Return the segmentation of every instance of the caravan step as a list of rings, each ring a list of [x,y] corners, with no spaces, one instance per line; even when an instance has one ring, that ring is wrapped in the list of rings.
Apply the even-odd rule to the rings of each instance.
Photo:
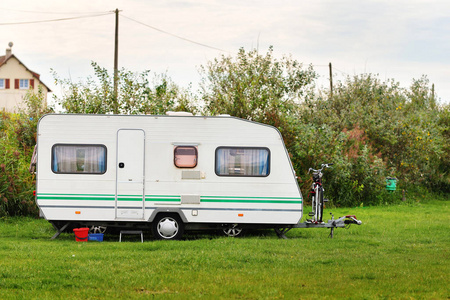
[[[141,239],[142,244],[143,242],[143,231],[135,231],[127,230],[124,230],[120,231],[119,243],[120,241],[121,243],[122,235],[123,234],[134,234],[139,235],[140,233]]]

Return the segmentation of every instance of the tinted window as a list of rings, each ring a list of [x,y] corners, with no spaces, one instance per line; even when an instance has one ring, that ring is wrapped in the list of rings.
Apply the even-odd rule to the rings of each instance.
[[[197,148],[193,146],[177,146],[174,150],[174,163],[176,167],[181,168],[192,168],[196,167],[198,158],[198,155]]]

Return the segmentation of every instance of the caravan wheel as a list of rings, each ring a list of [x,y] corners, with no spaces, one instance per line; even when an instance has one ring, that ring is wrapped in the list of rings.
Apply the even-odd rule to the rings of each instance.
[[[102,233],[104,234],[106,232],[107,228],[106,226],[91,226],[90,230],[88,230],[92,233]]]
[[[241,227],[238,227],[238,224],[234,224],[231,226],[223,229],[224,234],[229,237],[236,237],[241,235],[243,230]]]
[[[175,239],[180,239],[183,233],[184,229],[184,224],[181,220],[178,215],[166,214],[158,214],[152,224],[152,230],[153,234],[156,239],[164,239],[168,240]]]

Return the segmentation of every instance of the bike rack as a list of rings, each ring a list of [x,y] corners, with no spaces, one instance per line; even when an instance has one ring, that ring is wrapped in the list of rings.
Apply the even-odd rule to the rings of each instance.
[[[279,238],[287,239],[288,238],[284,235],[293,228],[330,228],[330,232],[329,237],[333,239],[334,233],[334,228],[348,228],[352,224],[360,225],[363,223],[353,215],[349,215],[341,217],[335,220],[332,213],[329,214],[333,217],[327,223],[323,222],[317,222],[307,221],[293,225],[289,227],[283,228],[276,228],[275,231]]]
[[[309,174],[312,170],[313,182],[310,193],[314,195],[312,198],[312,204],[316,206],[312,208],[313,210],[309,215],[314,217],[313,221],[308,219],[304,222],[293,225],[290,225],[286,227],[280,227],[274,228],[276,233],[279,238],[287,239],[285,234],[293,228],[330,228],[330,232],[329,237],[333,238],[335,228],[348,228],[352,224],[360,225],[363,223],[353,215],[349,215],[343,216],[337,219],[334,219],[334,215],[330,212],[331,218],[326,223],[322,221],[320,222],[315,220],[322,220],[323,210],[323,202],[328,202],[328,200],[323,198],[323,188],[320,189],[321,193],[319,194],[322,196],[321,201],[317,201],[318,194],[317,196],[316,188],[319,192],[318,186],[321,187],[322,185],[322,170],[325,168],[329,168],[334,164],[331,163],[327,164],[322,164],[320,169],[316,170],[312,168],[309,168],[308,172]],[[320,208],[316,211],[318,203]]]

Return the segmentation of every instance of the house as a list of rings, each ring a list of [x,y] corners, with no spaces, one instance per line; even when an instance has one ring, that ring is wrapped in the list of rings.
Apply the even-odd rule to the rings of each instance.
[[[39,86],[41,86],[45,101],[47,101],[47,94],[52,91],[40,80],[40,75],[37,73],[30,70],[13,54],[11,48],[13,43],[9,43],[9,48],[6,49],[6,53],[4,56],[0,56],[0,110],[4,110],[8,112],[17,112],[19,108],[25,107],[23,105],[24,98],[29,89],[33,89],[37,94]]]

